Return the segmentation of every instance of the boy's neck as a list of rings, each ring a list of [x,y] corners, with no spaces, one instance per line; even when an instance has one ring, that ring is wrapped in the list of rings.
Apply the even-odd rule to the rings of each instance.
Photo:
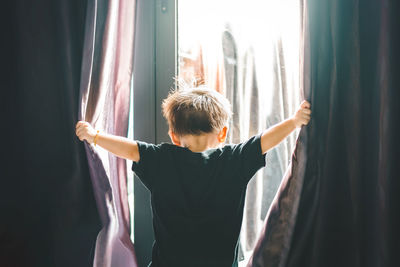
[[[182,147],[186,147],[187,148],[193,152],[202,152],[208,149],[215,148],[217,148],[220,144],[218,141],[217,135],[213,133],[206,133],[208,134],[194,135],[187,135],[180,137],[180,143]]]

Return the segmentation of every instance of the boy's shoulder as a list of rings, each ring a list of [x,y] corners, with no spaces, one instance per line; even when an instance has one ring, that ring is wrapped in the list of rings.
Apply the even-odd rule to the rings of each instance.
[[[139,147],[139,151],[149,151],[155,153],[171,152],[182,151],[187,150],[187,148],[181,147],[178,146],[170,143],[164,142],[158,144],[150,143],[142,141],[136,141]]]
[[[139,146],[150,147],[160,150],[171,150],[186,151],[190,151],[188,148],[179,146],[166,142],[162,142],[158,144],[150,143],[143,141],[136,140]],[[224,144],[223,146],[215,148],[211,148],[202,152],[211,151],[215,151],[230,150],[235,149],[233,148],[239,144],[234,144],[228,143],[230,144]],[[198,152],[194,152],[192,153],[196,153]]]
[[[160,149],[162,148],[171,149],[176,146],[170,143],[164,142],[157,144],[156,144],[149,142],[139,140],[135,140],[137,143],[139,147],[153,148]]]
[[[245,141],[237,144],[232,143],[224,144],[223,146],[206,150],[202,152],[193,152],[185,147],[178,146],[174,144],[166,142],[162,142],[158,144],[149,143],[142,141],[136,141],[139,147],[139,151],[144,154],[145,152],[149,152],[153,154],[166,154],[174,153],[172,154],[195,155],[202,155],[208,158],[212,155],[215,156],[220,156],[225,155],[229,157],[229,158],[235,155],[240,156],[247,151],[246,147],[254,146],[255,140],[260,139],[255,136]],[[257,147],[260,146],[258,143]]]

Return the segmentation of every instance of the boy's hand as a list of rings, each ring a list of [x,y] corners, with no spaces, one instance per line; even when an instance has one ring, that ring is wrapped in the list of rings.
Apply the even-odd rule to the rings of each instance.
[[[261,139],[261,146],[262,154],[266,153],[270,149],[274,147],[284,140],[294,129],[300,127],[303,125],[307,125],[310,120],[311,111],[310,108],[310,103],[306,101],[303,101],[298,109],[293,116],[282,122],[278,124],[271,127],[262,134]]]
[[[294,123],[296,128],[298,128],[302,126],[303,125],[307,125],[310,120],[311,116],[311,114],[310,103],[304,100],[300,105],[300,106],[293,116],[291,118]]]
[[[76,134],[77,136],[81,141],[86,140],[89,144],[93,143],[95,137],[97,132],[96,131],[88,122],[83,121],[79,121],[76,125]]]

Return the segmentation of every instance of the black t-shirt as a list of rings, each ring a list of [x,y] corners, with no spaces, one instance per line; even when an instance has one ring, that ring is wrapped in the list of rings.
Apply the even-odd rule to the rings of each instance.
[[[140,162],[133,162],[132,169],[150,191],[153,215],[153,226],[155,234],[152,257],[152,266],[162,267],[166,266],[171,267],[186,266],[229,267],[236,262],[238,237],[240,232],[247,183],[261,167],[265,166],[265,155],[262,155],[260,137],[258,134],[245,142],[235,145],[226,145],[222,148],[210,149],[200,153],[193,152],[186,148],[164,143],[159,145],[148,144],[143,142],[138,142],[140,157]]]

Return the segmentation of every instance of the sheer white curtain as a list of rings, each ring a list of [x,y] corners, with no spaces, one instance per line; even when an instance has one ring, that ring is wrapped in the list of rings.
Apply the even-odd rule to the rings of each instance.
[[[180,1],[179,6],[178,17],[180,76],[187,80],[194,78],[203,79],[205,84],[226,95],[232,104],[233,114],[228,137],[230,143],[238,143],[289,117],[295,110],[300,101],[299,78],[300,1],[279,0],[250,0],[248,1],[219,1],[215,3],[211,1],[203,1],[194,11],[190,1]],[[248,185],[242,229],[240,258],[246,263],[254,247],[268,210],[288,165],[297,135],[297,131],[275,148],[268,152],[266,168],[258,172]]]

